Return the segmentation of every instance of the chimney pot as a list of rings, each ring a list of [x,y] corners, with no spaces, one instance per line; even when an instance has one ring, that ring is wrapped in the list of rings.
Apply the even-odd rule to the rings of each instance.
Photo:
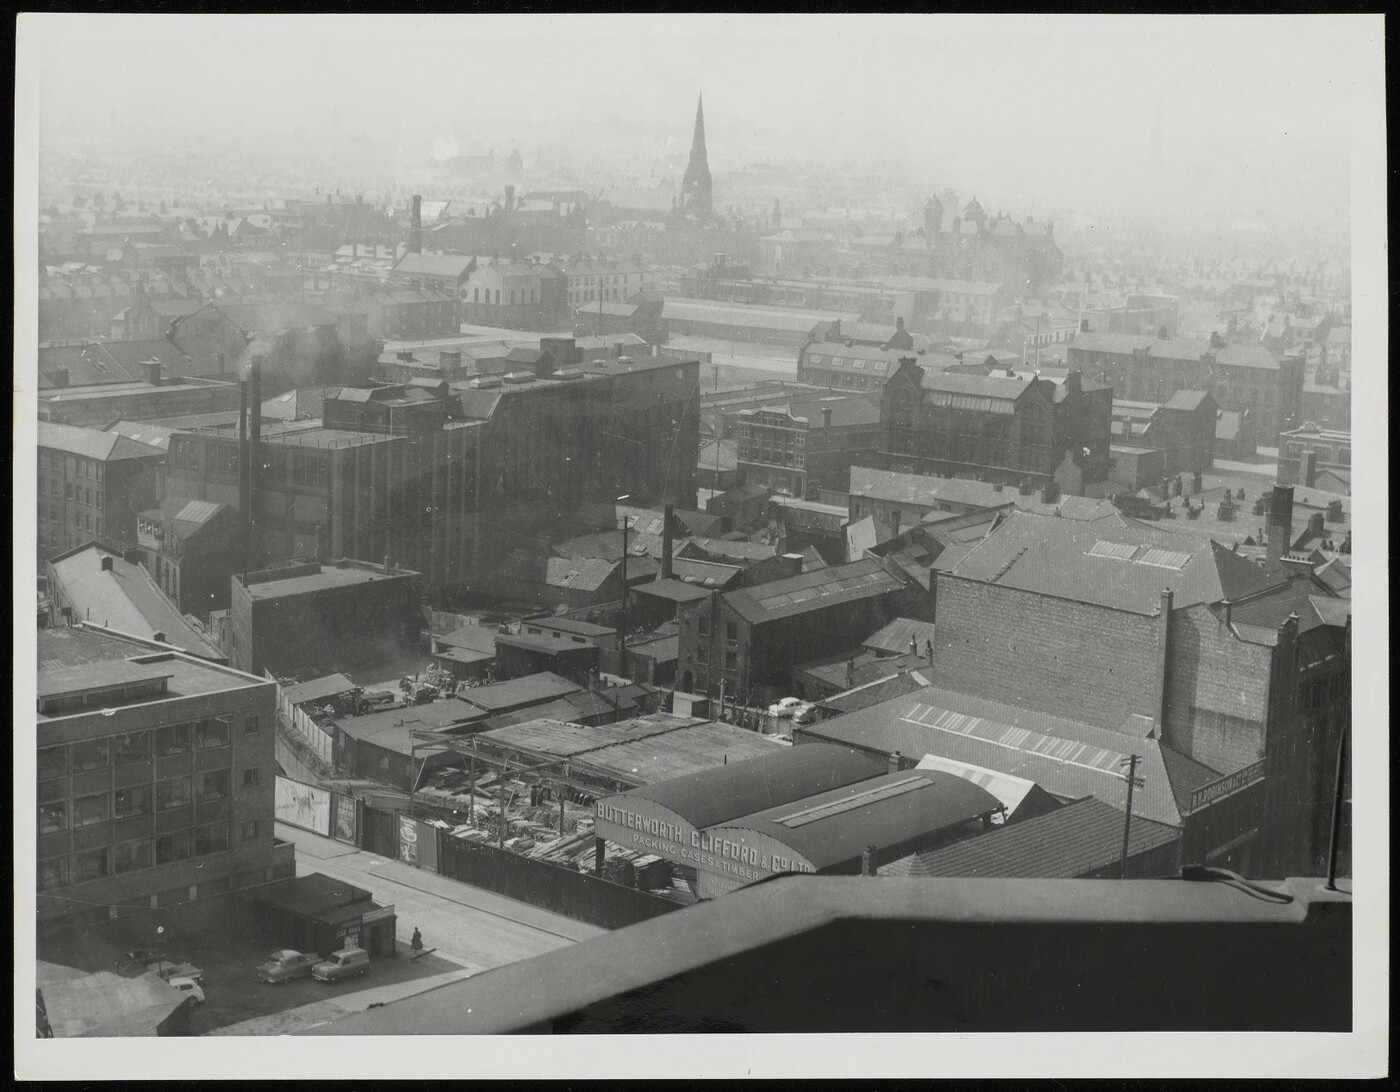
[[[902,756],[899,750],[895,750],[889,757],[888,764],[889,773],[896,773],[900,771]]]

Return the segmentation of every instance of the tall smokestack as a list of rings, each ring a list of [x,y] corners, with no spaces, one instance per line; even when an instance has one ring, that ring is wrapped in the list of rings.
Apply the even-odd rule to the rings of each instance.
[[[661,579],[671,579],[673,575],[673,534],[672,530],[673,512],[673,506],[667,503],[664,507],[663,522],[663,553],[661,575]]]
[[[239,394],[240,398],[238,442],[239,488],[239,510],[242,533],[242,549],[246,552],[250,549],[251,539],[250,476],[250,461],[248,451],[248,407],[249,397],[248,378],[242,375],[239,380]],[[250,568],[245,557],[244,572]]]
[[[1289,550],[1291,543],[1292,510],[1294,490],[1292,486],[1281,486],[1276,484],[1269,496],[1267,508],[1266,543],[1266,555],[1271,560],[1278,560]]]
[[[249,416],[248,470],[250,476],[248,494],[248,525],[250,529],[249,553],[254,567],[260,567],[262,563],[262,540],[257,512],[262,482],[261,422],[261,392],[260,380],[263,358],[255,355],[251,360],[248,386]]]
[[[422,252],[422,236],[421,195],[413,195],[412,200],[411,228],[408,252],[418,254]]]

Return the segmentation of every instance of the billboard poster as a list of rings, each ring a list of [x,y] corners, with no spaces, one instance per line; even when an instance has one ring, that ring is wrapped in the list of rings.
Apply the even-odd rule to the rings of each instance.
[[[408,815],[399,815],[400,848],[399,859],[405,863],[416,867],[420,866],[419,840],[418,825],[417,821]]]
[[[276,821],[281,822],[326,836],[330,835],[331,792],[280,776],[275,779],[274,813]]]
[[[334,830],[333,835],[336,839],[357,845],[356,798],[341,794],[334,794]]]
[[[417,820],[418,844],[418,858],[416,862],[421,868],[434,872],[438,871],[437,848],[437,828],[426,822]]]

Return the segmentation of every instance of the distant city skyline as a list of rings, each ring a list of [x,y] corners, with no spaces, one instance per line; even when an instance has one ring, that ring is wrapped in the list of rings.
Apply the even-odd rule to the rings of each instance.
[[[1337,26],[1324,22],[1301,34],[1297,18],[1078,17],[862,16],[488,16],[333,20],[227,18],[213,31],[197,17],[98,17],[62,45],[63,63],[45,64],[41,105],[46,139],[60,145],[97,136],[174,150],[182,126],[210,135],[258,134],[264,140],[299,132],[305,154],[335,156],[347,145],[403,148],[402,169],[411,173],[444,147],[573,159],[603,153],[621,169],[645,169],[660,157],[685,157],[696,95],[704,92],[714,176],[778,158],[924,176],[996,204],[1034,194],[1037,202],[1125,216],[1141,210],[1152,171],[1154,120],[1161,105],[1161,156],[1168,172],[1158,186],[1169,221],[1232,211],[1259,217],[1300,204],[1347,205],[1348,90]],[[256,82],[247,78],[249,49],[259,57]],[[118,42],[125,62],[115,70],[108,62]],[[74,64],[94,79],[69,79]]]

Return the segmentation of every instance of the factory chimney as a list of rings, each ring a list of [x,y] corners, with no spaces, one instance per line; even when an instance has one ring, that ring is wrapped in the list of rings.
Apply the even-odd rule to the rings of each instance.
[[[241,526],[241,545],[244,552],[249,550],[251,539],[250,474],[250,463],[247,452],[248,434],[248,406],[249,398],[248,379],[246,375],[239,375],[239,417],[238,440],[239,492],[238,507]],[[245,572],[250,568],[245,557],[243,568]]]
[[[413,195],[412,200],[411,227],[409,245],[409,253],[419,254],[422,252],[422,223],[421,206],[422,200],[421,195]]]
[[[661,574],[661,579],[671,579],[673,575],[673,532],[672,528],[673,516],[673,505],[665,504],[663,512],[663,552]]]
[[[261,372],[264,357],[255,356],[251,358],[247,392],[249,419],[247,465],[249,477],[246,525],[250,534],[247,546],[252,568],[259,568],[262,564],[262,541],[257,513],[262,482],[261,417]]]
[[[1269,496],[1267,509],[1266,542],[1266,555],[1271,560],[1277,560],[1289,551],[1291,541],[1292,511],[1294,490],[1292,486],[1282,486],[1276,484]]]

